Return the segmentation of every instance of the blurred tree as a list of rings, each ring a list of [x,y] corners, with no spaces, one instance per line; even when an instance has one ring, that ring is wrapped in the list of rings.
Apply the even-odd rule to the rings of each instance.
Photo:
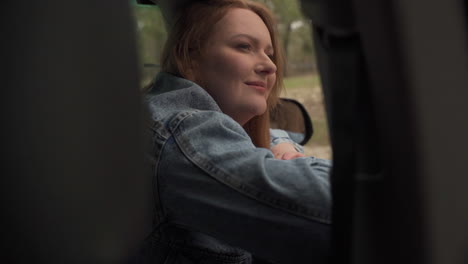
[[[300,42],[304,44],[301,46],[294,45],[294,50],[297,52],[298,47],[301,53],[304,53],[298,58],[309,57],[314,58],[313,51],[311,47],[312,43],[310,31],[310,24],[303,16],[300,10],[300,6],[298,0],[254,0],[254,1],[263,3],[273,11],[278,22],[278,28],[282,41],[285,52],[286,59],[289,65],[293,65],[298,63],[291,59],[291,42]],[[293,34],[293,32],[301,28],[304,30],[298,31],[302,34]],[[291,71],[287,71],[284,75],[288,75]]]
[[[140,61],[141,83],[143,86],[149,83],[159,69],[160,59],[161,55],[167,36],[163,18],[159,8],[156,6],[135,5],[133,9],[135,20],[135,24],[137,33],[138,49]]]
[[[311,24],[309,20],[301,20],[292,24],[293,29],[290,35],[290,43],[288,46],[288,65],[290,69],[290,74],[295,74],[307,72],[314,71],[316,67],[315,62],[316,61],[311,31]]]
[[[314,69],[309,65],[314,64],[315,55],[311,38],[310,22],[303,17],[298,0],[253,0],[263,3],[271,9],[275,16],[278,22],[278,29],[285,52],[288,71],[285,72],[286,75],[292,75],[303,72],[303,69]],[[160,57],[167,35],[162,16],[157,6],[147,6],[135,4],[133,9],[137,31],[138,47],[140,56],[141,74],[141,78],[142,85],[149,83],[159,69],[159,65]]]

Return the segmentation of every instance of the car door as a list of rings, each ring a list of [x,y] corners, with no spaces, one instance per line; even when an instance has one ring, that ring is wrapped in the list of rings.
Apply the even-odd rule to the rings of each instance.
[[[466,153],[468,125],[463,114],[468,111],[465,101],[468,94],[468,54],[467,1],[438,1],[430,3],[421,1],[369,1],[365,0],[347,1],[342,0],[324,1],[302,0],[303,9],[315,26],[314,32],[320,68],[327,100],[334,154],[334,169],[332,177],[334,204],[334,248],[333,263],[463,263],[467,262],[468,212],[465,205],[468,198],[463,186],[468,185],[464,166],[468,161]]]

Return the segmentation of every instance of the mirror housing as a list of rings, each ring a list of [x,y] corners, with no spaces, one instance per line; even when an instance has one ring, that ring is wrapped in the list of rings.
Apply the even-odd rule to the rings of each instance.
[[[270,111],[270,127],[276,129],[280,129],[284,130],[288,133],[292,140],[301,145],[305,145],[309,141],[313,134],[313,125],[310,117],[307,111],[303,105],[297,101],[293,99],[287,98],[280,98],[280,102],[275,108]]]

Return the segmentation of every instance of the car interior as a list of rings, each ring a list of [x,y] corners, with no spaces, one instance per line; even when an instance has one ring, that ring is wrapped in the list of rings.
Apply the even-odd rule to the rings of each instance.
[[[468,142],[468,103],[468,0],[427,1],[383,0],[301,0],[302,12],[313,21],[315,46],[325,97],[333,151],[332,191],[333,201],[333,252],[330,263],[425,263],[431,264],[468,263],[468,191],[467,156]],[[145,177],[148,167],[144,154],[148,139],[144,127],[145,111],[141,104],[134,27],[128,0],[67,2],[56,0],[37,1],[6,1],[1,9],[3,74],[2,118],[4,122],[2,134],[2,259],[7,263],[123,263],[151,230],[151,180]],[[177,10],[179,1],[158,1],[161,7]],[[304,120],[305,139],[313,131]],[[138,4],[150,4],[142,0]]]

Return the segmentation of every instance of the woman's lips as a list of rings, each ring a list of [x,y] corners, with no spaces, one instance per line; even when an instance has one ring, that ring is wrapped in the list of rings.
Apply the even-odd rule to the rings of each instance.
[[[263,91],[263,92],[267,91],[266,84],[264,82],[260,81],[254,81],[250,82],[246,82],[247,85],[250,86],[255,89],[259,91]]]

